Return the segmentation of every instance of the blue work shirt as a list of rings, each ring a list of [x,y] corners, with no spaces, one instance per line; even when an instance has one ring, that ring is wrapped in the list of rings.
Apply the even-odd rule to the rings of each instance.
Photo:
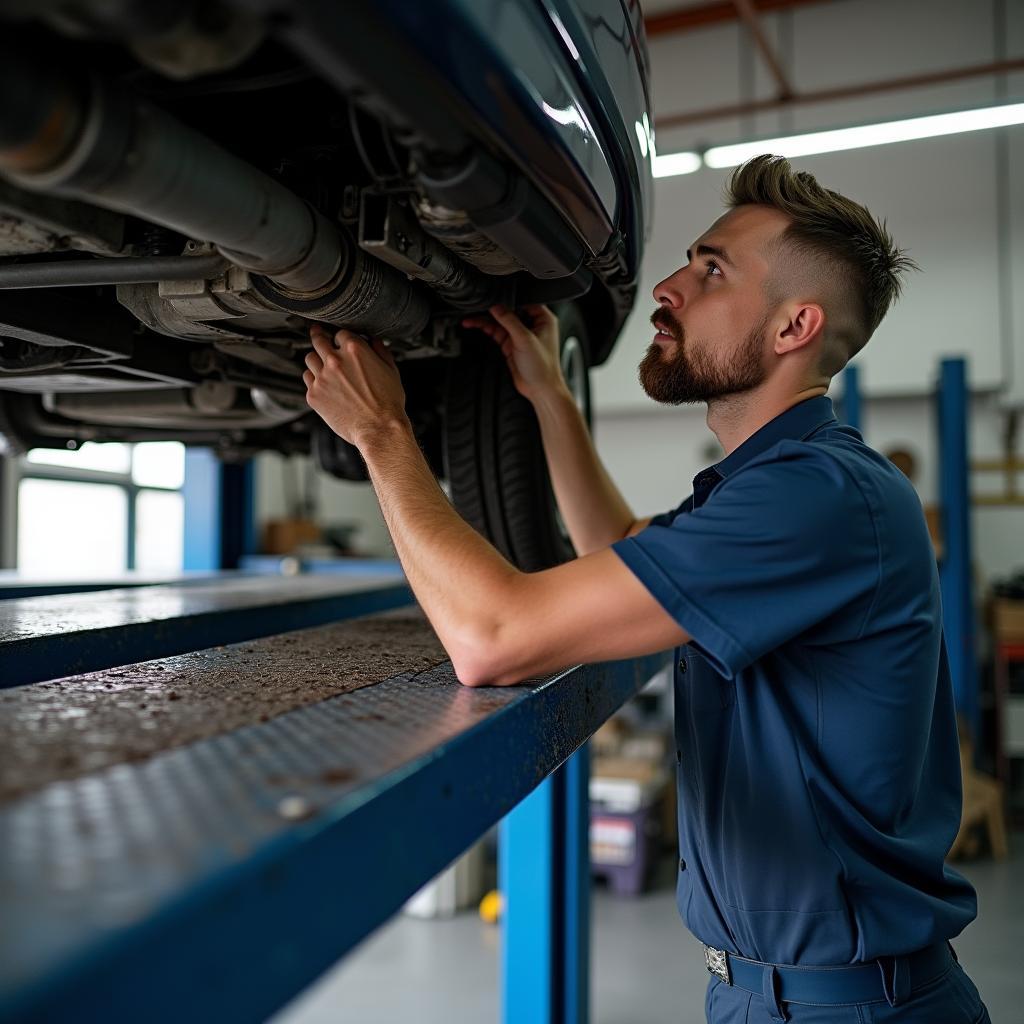
[[[802,401],[768,423],[722,461],[696,476],[692,497],[613,549],[693,641],[675,653],[675,722],[678,768],[680,866],[677,895],[681,915],[696,937],[711,946],[765,962],[804,965],[837,965],[908,953],[957,935],[977,915],[974,889],[943,862],[961,822],[961,778],[952,688],[943,638],[936,564],[920,502],[908,480],[851,428],[838,424],[827,396]]]

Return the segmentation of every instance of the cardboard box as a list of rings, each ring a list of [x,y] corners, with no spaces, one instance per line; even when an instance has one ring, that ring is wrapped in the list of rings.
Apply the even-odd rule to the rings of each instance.
[[[631,758],[615,757],[596,757],[592,763],[589,791],[591,802],[604,810],[624,814],[634,813],[657,804],[663,792],[668,775],[667,769],[661,764]]]
[[[657,762],[629,757],[613,756],[599,756],[592,759],[591,776],[595,778],[607,778],[626,779],[644,784],[653,781],[663,773],[663,766]]]
[[[313,521],[301,519],[271,519],[264,524],[262,549],[265,554],[291,555],[299,545],[319,541],[321,536],[320,526]]]
[[[1024,601],[1004,598],[998,598],[994,603],[993,628],[993,634],[997,643],[1024,644]]]

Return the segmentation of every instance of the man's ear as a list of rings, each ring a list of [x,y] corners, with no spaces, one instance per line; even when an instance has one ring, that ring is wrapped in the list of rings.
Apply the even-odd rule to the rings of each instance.
[[[825,315],[821,305],[814,303],[803,303],[790,306],[782,315],[789,317],[783,323],[775,338],[774,352],[780,355],[803,348],[824,335]]]

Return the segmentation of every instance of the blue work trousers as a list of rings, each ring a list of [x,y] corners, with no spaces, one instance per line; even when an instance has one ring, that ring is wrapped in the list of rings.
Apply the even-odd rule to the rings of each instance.
[[[913,992],[908,1000],[893,1008],[886,1000],[841,1006],[817,1006],[787,1002],[780,1003],[785,1018],[775,1016],[762,997],[728,985],[713,977],[707,990],[705,1009],[708,1024],[779,1024],[783,1019],[792,1024],[991,1024],[989,1015],[974,984],[957,963],[953,962],[947,972]]]

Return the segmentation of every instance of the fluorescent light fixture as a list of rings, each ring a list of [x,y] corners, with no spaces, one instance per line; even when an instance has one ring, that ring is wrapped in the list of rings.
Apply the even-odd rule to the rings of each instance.
[[[662,155],[655,154],[653,162],[653,177],[658,178],[682,175],[692,173],[700,169],[702,163],[700,155],[695,152],[682,152]]]
[[[869,125],[789,136],[710,148],[703,155],[704,164],[714,169],[738,165],[752,157],[765,153],[794,157],[833,152],[1000,127],[1024,123],[1024,102],[905,119]]]
[[[655,156],[653,174],[657,178],[693,173],[701,167],[720,168],[735,166],[752,157],[765,153],[795,157],[833,152],[1020,124],[1024,123],[1024,103],[1006,104],[868,125],[781,137],[709,148],[702,156],[692,151]]]

